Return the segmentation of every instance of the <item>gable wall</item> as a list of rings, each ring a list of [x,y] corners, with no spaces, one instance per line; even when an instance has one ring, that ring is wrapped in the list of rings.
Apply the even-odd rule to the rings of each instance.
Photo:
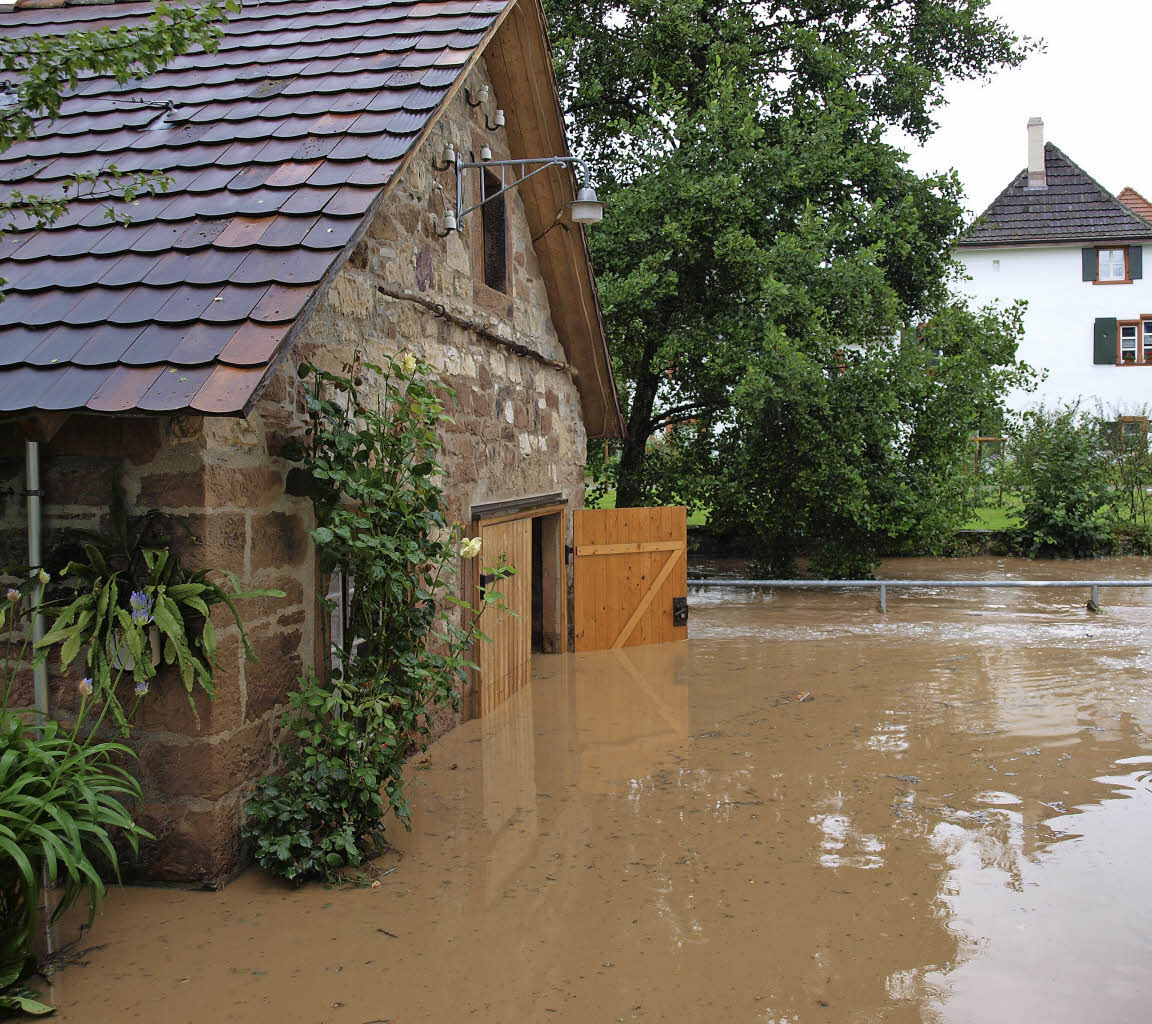
[[[370,229],[300,337],[291,364],[282,366],[272,401],[295,386],[292,376],[300,353],[327,368],[339,368],[360,348],[369,362],[410,350],[439,370],[443,382],[457,393],[456,421],[445,434],[446,489],[451,517],[465,520],[472,504],[562,491],[573,508],[582,501],[586,441],[578,395],[571,374],[517,354],[442,319],[416,303],[379,294],[377,283],[442,303],[449,312],[486,326],[556,362],[567,362],[550,316],[549,303],[518,191],[508,193],[509,283],[507,295],[484,286],[479,238],[481,210],[465,217],[462,231],[441,239],[435,233],[442,224],[446,197],[454,196],[454,174],[431,169],[449,141],[466,156],[489,144],[496,159],[510,157],[505,130],[491,133],[484,126],[482,111],[467,106],[462,88],[376,216]],[[465,81],[474,96],[489,79],[482,60]],[[476,172],[468,172],[465,207],[476,201],[471,194]],[[486,106],[490,116],[501,99],[494,95]]]
[[[1018,299],[1028,300],[1024,334],[1018,357],[1048,375],[1035,392],[1010,394],[1009,405],[1018,411],[1043,402],[1049,405],[1083,398],[1085,410],[1092,411],[1097,401],[1118,414],[1135,414],[1152,399],[1152,367],[1121,367],[1093,364],[1093,325],[1097,316],[1131,320],[1152,313],[1152,270],[1147,261],[1152,255],[1152,246],[1145,246],[1144,278],[1128,284],[1097,284],[1082,281],[1081,246],[1029,246],[959,250],[956,255],[972,280],[961,281],[957,290],[979,307],[994,301],[1005,306]],[[999,261],[999,271],[993,270],[993,260]]]

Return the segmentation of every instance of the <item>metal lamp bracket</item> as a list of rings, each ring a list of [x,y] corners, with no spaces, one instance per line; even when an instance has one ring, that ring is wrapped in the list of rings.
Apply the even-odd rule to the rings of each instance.
[[[456,154],[454,165],[456,184],[455,210],[448,212],[454,215],[454,225],[436,233],[440,237],[445,237],[454,230],[458,230],[465,216],[491,201],[512,191],[525,181],[551,167],[574,167],[580,171],[585,186],[591,188],[589,168],[583,159],[572,156],[558,156],[513,160],[500,160],[464,161],[462,154]],[[480,202],[464,208],[464,178],[467,171],[480,171]],[[489,194],[485,194],[483,170],[497,167],[501,168],[502,188]],[[504,169],[510,169],[517,176],[511,181],[504,184]],[[447,164],[437,169],[447,169]]]

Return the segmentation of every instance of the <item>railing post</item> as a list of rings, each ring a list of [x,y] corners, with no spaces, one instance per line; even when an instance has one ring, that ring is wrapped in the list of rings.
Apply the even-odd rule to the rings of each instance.
[[[1097,613],[1101,611],[1101,607],[1099,603],[1099,589],[1097,584],[1093,584],[1091,587],[1090,599],[1087,606],[1088,610],[1091,612]]]
[[[887,609],[886,590],[886,585],[882,582],[879,588],[880,592],[879,603],[879,609],[881,613],[886,613]]]

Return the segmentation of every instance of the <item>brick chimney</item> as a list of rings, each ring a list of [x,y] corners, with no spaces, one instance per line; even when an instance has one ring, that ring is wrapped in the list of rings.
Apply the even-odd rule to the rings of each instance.
[[[1031,189],[1046,189],[1047,185],[1045,161],[1044,122],[1040,117],[1031,117],[1028,122],[1027,128],[1028,134],[1028,178],[1027,187]]]

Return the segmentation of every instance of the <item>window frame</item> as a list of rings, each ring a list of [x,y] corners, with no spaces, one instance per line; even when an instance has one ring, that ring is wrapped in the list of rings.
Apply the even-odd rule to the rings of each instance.
[[[1152,314],[1143,314],[1137,319],[1117,320],[1116,337],[1116,366],[1121,367],[1144,366],[1152,366]],[[1136,358],[1132,361],[1123,361],[1123,334],[1126,327],[1135,328],[1136,332]]]
[[[1092,283],[1096,285],[1119,285],[1132,283],[1130,263],[1130,246],[1125,245],[1121,246],[1095,246],[1096,258],[1096,278]],[[1122,251],[1124,265],[1123,278],[1107,279],[1102,279],[1100,275],[1100,255],[1104,252],[1115,252]]]
[[[487,168],[481,170],[480,181],[482,204],[480,208],[480,265],[478,278],[487,288],[504,296],[510,293],[511,275],[509,271],[509,214],[507,193],[497,196],[493,196],[504,187],[501,178]],[[502,264],[498,269],[496,263]]]
[[[1149,422],[1148,417],[1140,416],[1118,416],[1115,422],[1117,437],[1118,442],[1122,444],[1125,439],[1124,424],[1137,424],[1140,428],[1141,437],[1144,444],[1147,445],[1148,438]]]

